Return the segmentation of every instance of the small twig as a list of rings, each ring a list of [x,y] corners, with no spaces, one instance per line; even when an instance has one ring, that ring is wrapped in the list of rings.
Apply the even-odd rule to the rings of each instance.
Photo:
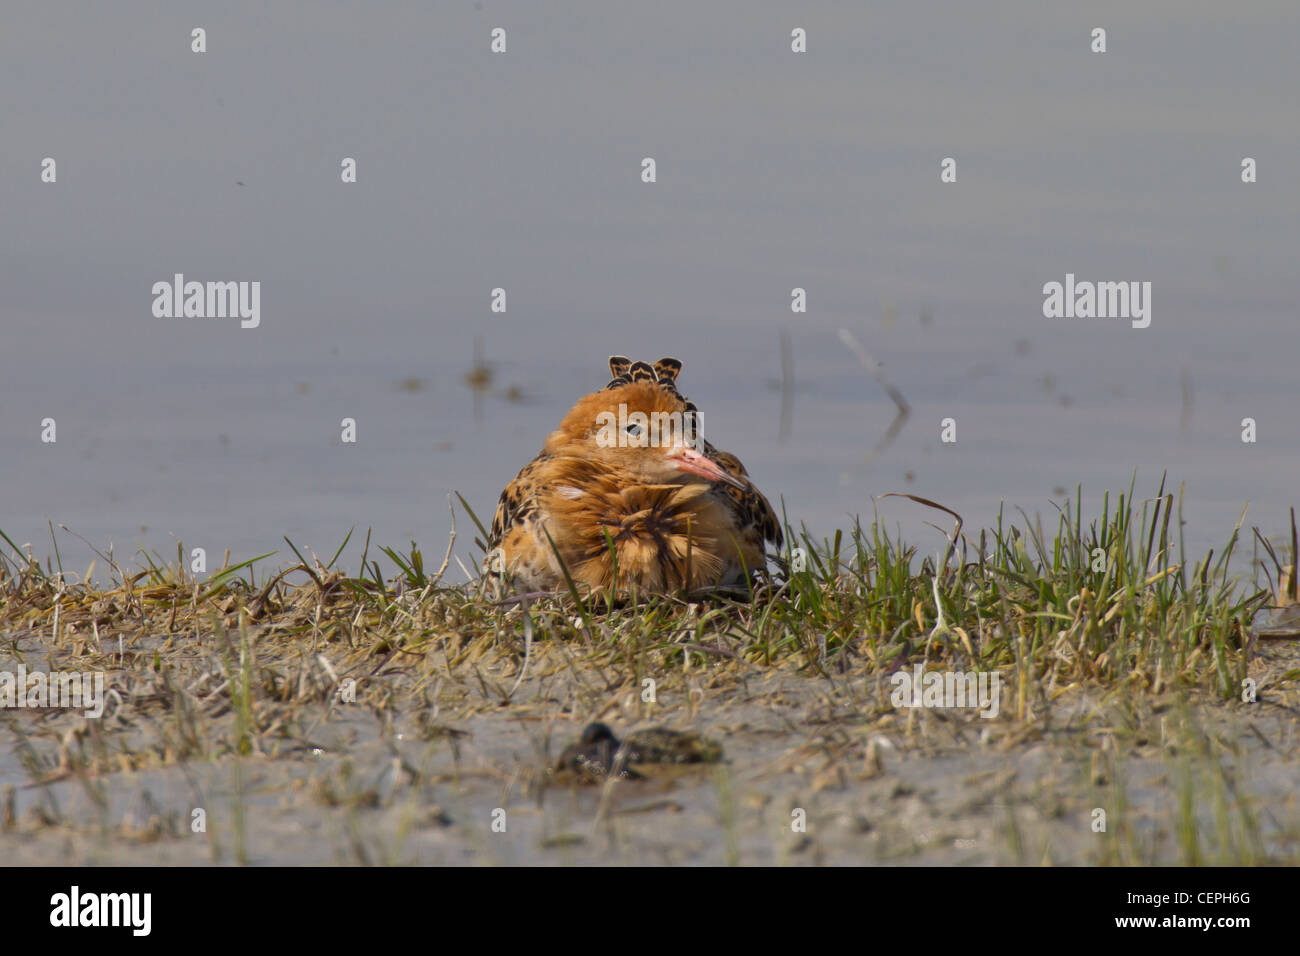
[[[438,570],[430,581],[430,585],[436,585],[440,580],[448,568],[452,553],[453,546],[457,536],[455,522],[454,508],[451,502],[451,496],[448,494],[447,498],[449,510],[451,517],[451,528],[449,540],[446,553],[443,562]]]
[[[893,441],[910,415],[910,406],[899,390],[890,383],[879,369],[879,365],[848,329],[839,329],[839,337],[858,357],[866,370],[885,390],[898,409],[897,414],[885,433],[864,459],[864,465],[870,463]]]

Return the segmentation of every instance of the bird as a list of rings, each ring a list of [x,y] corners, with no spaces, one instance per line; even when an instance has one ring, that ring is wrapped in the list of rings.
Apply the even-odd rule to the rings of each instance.
[[[675,592],[744,585],[767,572],[767,545],[780,550],[784,535],[769,500],[755,487],[740,459],[713,446],[699,435],[699,409],[676,388],[682,362],[670,356],[649,364],[618,355],[609,357],[610,382],[603,388],[580,398],[546,440],[543,449],[501,492],[490,530],[485,573],[507,589],[534,591],[562,589],[568,582],[601,591]]]

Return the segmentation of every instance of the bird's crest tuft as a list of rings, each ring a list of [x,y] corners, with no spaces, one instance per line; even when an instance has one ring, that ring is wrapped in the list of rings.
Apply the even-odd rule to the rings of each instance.
[[[610,356],[609,367],[613,377],[606,387],[607,391],[635,382],[647,382],[655,385],[684,402],[688,413],[696,413],[698,410],[696,405],[678,391],[675,383],[682,366],[682,361],[671,357],[663,357],[651,365],[640,361],[634,362],[624,356]]]

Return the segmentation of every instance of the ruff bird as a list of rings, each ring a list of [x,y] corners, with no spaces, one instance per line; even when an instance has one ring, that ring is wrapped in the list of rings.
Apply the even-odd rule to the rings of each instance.
[[[613,379],[601,390],[580,398],[547,440],[542,451],[503,490],[491,526],[487,572],[507,586],[525,590],[564,588],[566,570],[576,584],[591,588],[664,592],[742,584],[753,574],[766,572],[766,545],[782,546],[782,531],[770,503],[754,486],[737,457],[719,450],[698,436],[698,408],[676,389],[682,362],[669,357],[650,364],[615,355],[608,362]]]

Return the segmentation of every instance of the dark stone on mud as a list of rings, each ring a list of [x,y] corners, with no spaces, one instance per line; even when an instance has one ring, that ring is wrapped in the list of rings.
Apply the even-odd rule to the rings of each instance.
[[[577,775],[580,780],[598,782],[613,776],[632,780],[645,778],[633,766],[717,763],[722,757],[722,749],[718,744],[697,734],[656,727],[631,733],[621,742],[608,726],[599,722],[593,722],[585,727],[579,740],[565,749],[552,771],[557,776]]]

